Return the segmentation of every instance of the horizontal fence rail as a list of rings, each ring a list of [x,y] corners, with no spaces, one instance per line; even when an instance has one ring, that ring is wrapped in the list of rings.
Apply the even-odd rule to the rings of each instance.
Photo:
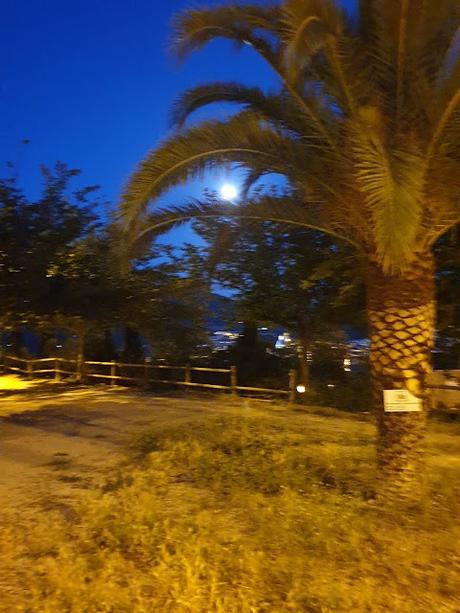
[[[114,361],[98,361],[90,360],[86,361],[80,356],[75,360],[64,358],[50,358],[30,359],[7,355],[1,356],[4,370],[25,375],[30,379],[38,375],[54,375],[54,381],[62,381],[64,377],[83,383],[90,380],[100,380],[114,386],[122,382],[136,383],[145,388],[153,384],[158,384],[229,391],[234,394],[251,392],[276,396],[287,396],[292,402],[296,395],[296,371],[289,371],[289,389],[263,388],[238,385],[237,366],[226,368],[199,367],[188,365],[153,364],[149,362],[139,363],[121,363]],[[193,380],[193,373],[226,375],[227,383],[215,383]],[[157,376],[166,370],[175,373],[183,372],[183,379],[179,380]]]
[[[292,403],[297,399],[297,373],[294,369],[289,372],[289,382],[286,389],[264,388],[238,385],[238,375],[236,365],[225,368],[216,368],[186,365],[153,364],[149,362],[139,363],[121,363],[114,361],[85,361],[80,355],[77,359],[57,358],[22,358],[0,353],[0,361],[4,370],[26,376],[29,380],[41,375],[51,375],[57,383],[65,379],[82,383],[96,380],[115,386],[124,382],[138,385],[146,389],[153,384],[227,391],[235,395],[239,393],[246,394],[251,393],[274,396],[285,397]],[[431,407],[443,406],[460,409],[460,371],[434,371],[431,375],[437,379],[428,382],[427,388],[430,392],[430,401]],[[224,376],[228,381],[220,383],[201,380],[193,380],[194,373]],[[167,378],[168,372],[173,373],[183,373],[183,379]]]

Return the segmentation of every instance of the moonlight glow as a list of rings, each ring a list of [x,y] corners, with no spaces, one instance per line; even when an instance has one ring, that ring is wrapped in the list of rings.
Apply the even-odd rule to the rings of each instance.
[[[236,198],[238,194],[238,192],[235,186],[231,184],[227,183],[223,185],[222,186],[220,190],[221,197],[225,200],[232,200]]]

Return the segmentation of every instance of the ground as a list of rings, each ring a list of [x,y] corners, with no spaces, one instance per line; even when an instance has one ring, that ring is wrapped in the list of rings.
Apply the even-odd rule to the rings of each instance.
[[[70,388],[60,384],[42,383],[21,389],[4,389],[0,404],[0,611],[36,613],[302,613],[426,613],[458,613],[460,609],[458,582],[460,567],[460,424],[432,421],[428,438],[428,496],[415,507],[387,508],[374,501],[374,426],[369,418],[317,407],[304,407],[215,395],[160,396],[121,388]]]
[[[17,510],[26,505],[36,505],[49,499],[62,500],[72,496],[76,488],[101,482],[113,468],[125,458],[125,448],[133,435],[148,427],[159,428],[191,420],[195,416],[219,410],[232,412],[236,407],[247,406],[247,401],[233,401],[228,398],[211,403],[179,397],[157,397],[133,392],[125,388],[112,389],[107,387],[73,388],[45,382],[19,390],[9,390],[0,400],[0,497],[3,509],[10,507]]]

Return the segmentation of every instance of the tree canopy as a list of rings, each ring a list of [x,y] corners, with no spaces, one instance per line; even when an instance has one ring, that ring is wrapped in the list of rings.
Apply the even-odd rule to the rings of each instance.
[[[203,279],[186,271],[180,256],[170,247],[151,248],[129,273],[123,275],[116,247],[120,239],[118,228],[109,218],[103,219],[103,208],[95,186],[72,191],[72,180],[80,173],[59,162],[53,170],[43,168],[43,189],[39,199],[31,202],[22,191],[16,179],[0,180],[0,288],[3,296],[0,311],[1,329],[18,332],[24,328],[51,340],[59,330],[80,338],[74,350],[83,352],[95,343],[89,337],[100,337],[104,344],[107,332],[116,328],[126,329],[126,344],[137,334],[141,334],[156,356],[185,360],[197,345],[206,341],[203,323],[207,300],[197,300],[197,294],[207,292]]]

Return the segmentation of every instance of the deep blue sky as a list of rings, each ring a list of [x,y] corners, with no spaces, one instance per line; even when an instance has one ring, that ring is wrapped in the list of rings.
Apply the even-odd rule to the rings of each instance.
[[[81,184],[99,184],[105,197],[115,204],[123,184],[138,161],[168,133],[168,109],[180,91],[204,81],[234,79],[242,82],[269,85],[274,83],[271,72],[249,48],[238,53],[227,43],[217,41],[179,67],[167,51],[171,16],[191,3],[185,0],[2,0],[0,29],[0,176],[7,175],[6,160],[16,165],[21,183],[32,198],[36,196],[40,185],[39,164],[53,165],[57,159],[83,171]],[[217,188],[225,177],[216,177],[206,180],[210,188]],[[190,188],[173,193],[168,199],[174,201],[190,192]],[[174,242],[188,237],[189,231],[175,231]],[[22,139],[29,139],[30,145],[21,145]],[[192,189],[195,195],[199,187],[195,185]]]

